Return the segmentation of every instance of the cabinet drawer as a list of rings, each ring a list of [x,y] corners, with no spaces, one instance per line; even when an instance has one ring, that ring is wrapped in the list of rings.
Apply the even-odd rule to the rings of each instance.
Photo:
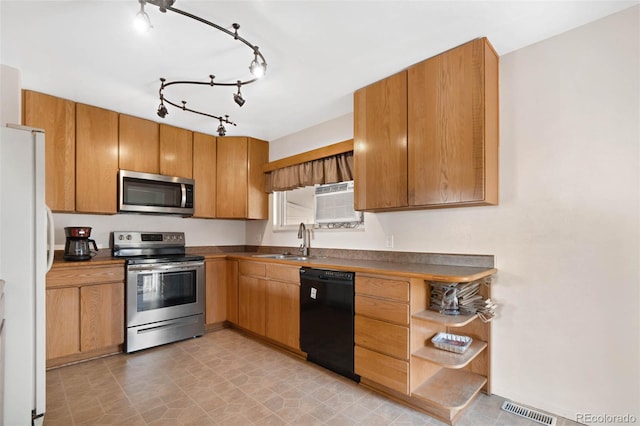
[[[356,344],[399,359],[408,360],[409,356],[409,331],[407,327],[392,324],[356,315],[355,318],[355,342]]]
[[[385,321],[396,323],[402,325],[408,326],[409,322],[409,306],[408,304],[360,295],[355,295],[355,310],[356,314]]]
[[[407,302],[409,301],[409,293],[410,289],[409,282],[396,280],[373,277],[362,276],[356,275],[355,290],[356,294],[363,294],[400,301]]]
[[[296,267],[274,264],[266,264],[266,274],[268,278],[277,280],[284,281],[294,282],[299,284],[299,272],[300,268]]]
[[[69,286],[76,286],[86,284],[92,284],[116,282],[124,281],[125,271],[124,265],[117,266],[97,267],[85,266],[81,267],[53,269],[48,272],[46,278],[46,287],[49,288]]]
[[[354,347],[354,359],[355,373],[363,377],[407,395],[409,393],[408,384],[408,362],[399,360],[358,346]]]
[[[247,275],[260,276],[264,277],[266,274],[266,266],[264,263],[252,262],[239,262],[239,273],[242,275]]]

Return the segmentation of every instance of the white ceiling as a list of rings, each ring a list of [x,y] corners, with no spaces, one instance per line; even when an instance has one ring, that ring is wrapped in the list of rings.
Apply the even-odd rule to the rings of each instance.
[[[266,78],[241,89],[247,103],[240,109],[232,100],[234,88],[202,86],[173,86],[165,89],[166,98],[178,103],[186,99],[188,107],[215,115],[229,114],[238,127],[227,126],[228,135],[247,135],[272,140],[352,111],[352,93],[357,89],[403,69],[410,65],[477,37],[487,36],[498,53],[502,55],[634,5],[640,1],[344,1],[300,0],[206,1],[178,0],[173,6],[228,28],[235,22],[241,24],[240,35],[260,48],[268,63]],[[201,23],[171,12],[163,14],[153,4],[145,7],[155,28],[145,34],[136,33],[131,22],[140,8],[137,0],[90,1],[86,0],[51,1],[0,0],[0,63],[17,68],[21,71],[23,87],[157,121],[159,79],[208,81],[208,74],[214,74],[220,83],[250,78],[248,66],[253,56],[249,48],[227,35]],[[164,122],[214,135],[218,123],[214,120],[168,106],[169,113]]]

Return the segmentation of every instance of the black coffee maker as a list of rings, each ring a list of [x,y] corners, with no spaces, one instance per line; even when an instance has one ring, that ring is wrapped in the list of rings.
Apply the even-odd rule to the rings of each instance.
[[[64,260],[79,261],[90,260],[92,256],[96,254],[98,250],[95,240],[89,239],[92,227],[64,227],[66,239],[64,255]],[[92,244],[95,252],[91,252],[90,244]]]

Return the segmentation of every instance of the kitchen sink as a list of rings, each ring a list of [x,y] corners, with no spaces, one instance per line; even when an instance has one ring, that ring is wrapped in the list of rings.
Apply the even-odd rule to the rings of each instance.
[[[260,258],[276,259],[291,260],[296,260],[301,261],[308,260],[311,258],[308,256],[304,256],[285,254],[255,254],[251,257]]]

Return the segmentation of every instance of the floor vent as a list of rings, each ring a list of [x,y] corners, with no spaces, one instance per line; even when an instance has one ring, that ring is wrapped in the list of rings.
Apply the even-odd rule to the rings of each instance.
[[[557,418],[535,410],[527,408],[521,405],[514,403],[510,401],[504,401],[502,406],[502,410],[506,411],[531,420],[544,425],[552,426],[556,425]]]

